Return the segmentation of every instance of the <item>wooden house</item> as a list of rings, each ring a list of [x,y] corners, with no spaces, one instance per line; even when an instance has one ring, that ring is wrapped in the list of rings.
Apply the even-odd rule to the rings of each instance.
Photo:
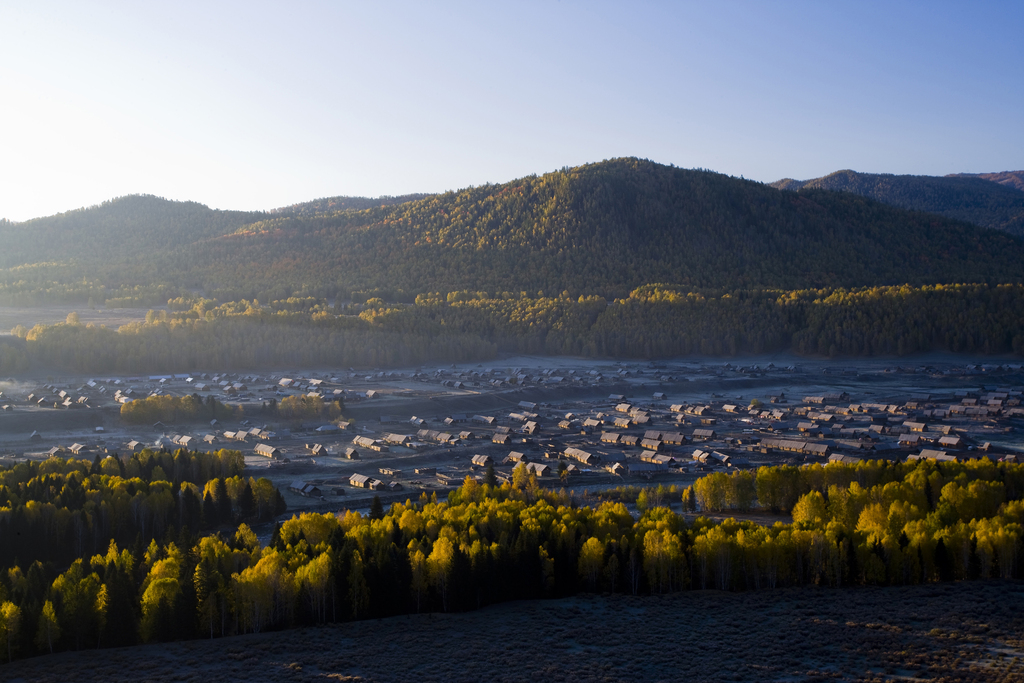
[[[519,467],[525,467],[527,471],[539,477],[542,477],[550,474],[551,470],[550,466],[542,463],[523,462],[516,466]]]
[[[268,444],[257,444],[252,451],[258,455],[270,458],[277,458],[281,455],[279,449]]]
[[[601,459],[595,454],[593,454],[574,447],[569,447],[564,450],[564,453],[568,458],[576,460],[587,465],[595,465]]]

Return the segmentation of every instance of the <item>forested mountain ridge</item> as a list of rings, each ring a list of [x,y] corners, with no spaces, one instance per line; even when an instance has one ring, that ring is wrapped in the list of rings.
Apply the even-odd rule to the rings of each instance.
[[[107,201],[99,205],[18,223],[8,222],[0,223],[0,243],[5,246],[0,252],[0,267],[75,259],[91,262],[113,262],[137,258],[229,232],[261,218],[263,212],[224,211],[211,209],[196,202],[171,201],[150,195],[131,195]]]
[[[257,298],[262,301],[311,296],[348,300],[355,291],[408,302],[420,293],[457,291],[518,292],[622,297],[639,286],[657,282],[693,289],[790,289],[969,282],[1002,283],[1024,281],[1024,243],[1008,235],[931,214],[903,210],[855,194],[805,188],[795,193],[707,171],[682,169],[633,158],[623,158],[415,199],[379,197],[371,209],[346,208],[354,198],[325,199],[273,213],[216,211],[199,204],[136,195],[53,217],[0,225],[0,303],[18,305],[89,300],[148,307],[194,291],[222,301]],[[1000,188],[996,183],[978,179],[948,179]]]
[[[770,185],[778,189],[797,191],[813,189],[850,192],[906,209],[925,211],[1003,231],[1019,236],[1024,236],[1024,191],[1024,172],[1008,172],[999,174],[953,175],[946,177],[858,173],[850,170],[842,170],[823,177],[805,181],[799,181],[787,178],[775,182]]]
[[[236,295],[272,288],[270,278],[303,284],[305,293],[327,295],[347,289],[399,289],[411,292],[467,290],[592,293],[618,296],[649,282],[669,282],[691,287],[804,287],[971,281],[1018,281],[1024,273],[1020,240],[932,215],[908,212],[854,195],[823,191],[781,192],[765,185],[704,171],[685,170],[636,159],[617,159],[505,183],[465,189],[398,205],[361,211],[294,217],[270,217],[240,229],[236,235],[205,243],[188,258],[211,291],[234,287]],[[251,263],[265,264],[267,271],[253,271]]]

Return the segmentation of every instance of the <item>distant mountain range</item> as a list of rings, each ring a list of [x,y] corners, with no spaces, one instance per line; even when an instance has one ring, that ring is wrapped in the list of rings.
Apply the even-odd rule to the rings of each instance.
[[[772,186],[705,171],[682,169],[633,158],[624,158],[444,194],[370,199],[337,196],[270,212],[215,211],[194,202],[173,202],[149,196],[126,197],[94,207],[16,224],[0,224],[0,293],[81,291],[81,281],[114,297],[159,283],[162,291],[201,291],[225,300],[240,298],[281,299],[297,295],[347,298],[354,291],[379,291],[384,297],[459,290],[621,295],[648,283],[666,283],[689,288],[732,289],[1024,281],[1024,242],[1005,233],[1020,234],[1024,192],[980,177],[873,176],[846,171],[812,181],[781,181]]]
[[[860,173],[848,170],[842,170],[820,178],[802,181],[787,178],[771,183],[772,187],[785,190],[821,189],[854,193],[901,208],[929,212],[1024,237],[1024,171],[981,174],[957,174],[943,177]]]

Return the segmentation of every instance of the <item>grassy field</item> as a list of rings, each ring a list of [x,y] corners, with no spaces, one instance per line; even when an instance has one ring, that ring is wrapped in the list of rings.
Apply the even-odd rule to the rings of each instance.
[[[0,666],[0,678],[13,681],[380,681],[880,681],[928,679],[943,681],[1024,681],[1024,584],[1017,582],[976,582],[899,588],[794,589],[736,594],[709,591],[647,597],[583,596],[564,600],[511,603],[461,615],[428,614],[222,639],[61,654]]]
[[[104,325],[113,329],[129,323],[143,321],[149,309],[144,308],[107,309],[102,307],[95,309],[83,304],[75,305],[62,305],[27,307],[18,307],[0,306],[0,333],[7,333],[15,326],[20,324],[30,328],[37,324],[52,324],[65,321],[69,313],[78,312],[82,324]],[[159,310],[166,307],[153,307]]]

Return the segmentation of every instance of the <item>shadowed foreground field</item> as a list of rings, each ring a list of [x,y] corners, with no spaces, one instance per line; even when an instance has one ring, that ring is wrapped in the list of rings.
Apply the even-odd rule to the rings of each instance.
[[[792,681],[869,680],[1024,681],[1024,584],[1017,582],[974,582],[901,588],[797,589],[744,593],[692,592],[660,597],[586,596],[562,600],[511,603],[470,613],[420,615],[214,640],[62,654],[0,666],[0,679],[34,681],[372,681]]]

